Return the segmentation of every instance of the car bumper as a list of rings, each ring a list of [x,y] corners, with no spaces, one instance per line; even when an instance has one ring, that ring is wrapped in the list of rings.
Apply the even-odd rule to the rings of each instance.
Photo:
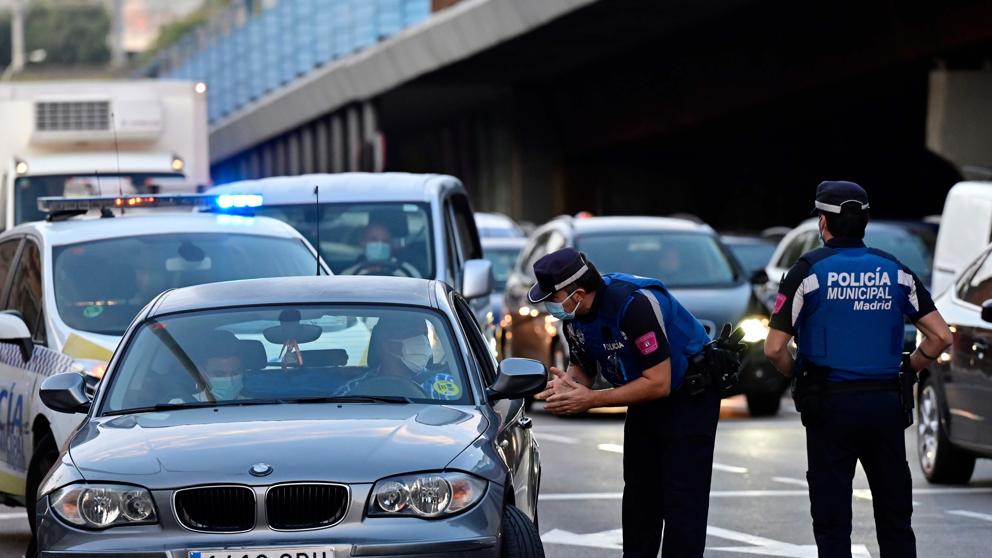
[[[223,554],[214,553],[219,558],[257,557],[251,549],[295,549],[326,548],[332,551],[316,558],[381,557],[427,558],[434,557],[492,558],[499,556],[499,537],[503,507],[503,488],[492,484],[485,497],[469,511],[453,517],[437,520],[428,520],[406,517],[384,518],[363,516],[370,485],[352,485],[354,499],[344,520],[336,526],[317,530],[285,532],[275,531],[260,525],[248,533],[230,534],[200,533],[186,530],[171,514],[169,494],[153,493],[160,515],[159,524],[113,528],[103,531],[87,531],[70,527],[53,515],[46,498],[39,510],[39,545],[41,558],[190,558],[190,552],[225,549]],[[270,552],[265,558],[283,558]],[[291,558],[301,558],[305,555],[287,554]]]

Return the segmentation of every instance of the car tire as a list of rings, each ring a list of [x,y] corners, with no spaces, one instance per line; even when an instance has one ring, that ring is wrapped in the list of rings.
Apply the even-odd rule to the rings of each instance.
[[[781,403],[781,395],[777,393],[771,393],[764,392],[760,393],[746,393],[746,399],[749,412],[752,417],[762,417],[773,416],[778,413]]]
[[[28,469],[26,480],[26,488],[25,505],[27,509],[29,523],[32,534],[35,532],[37,493],[42,481],[57,461],[59,453],[52,434],[47,432],[39,441],[34,448]]]
[[[920,388],[917,409],[917,444],[919,464],[927,480],[935,484],[967,484],[972,476],[976,461],[975,455],[954,445],[945,433],[940,421],[943,411],[943,404],[936,386],[932,378],[926,378]]]
[[[503,526],[501,536],[501,558],[544,558],[544,551],[539,532],[534,523],[517,507],[507,504],[503,514]]]

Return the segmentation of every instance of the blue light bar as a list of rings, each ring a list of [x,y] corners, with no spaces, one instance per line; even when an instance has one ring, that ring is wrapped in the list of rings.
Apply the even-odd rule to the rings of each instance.
[[[217,196],[215,204],[220,210],[237,209],[256,208],[263,205],[263,197],[258,194],[222,194]]]
[[[44,213],[81,212],[98,209],[168,207],[208,205],[213,202],[217,196],[197,194],[188,194],[184,195],[136,195],[114,196],[62,197],[40,197],[37,201],[37,208]]]

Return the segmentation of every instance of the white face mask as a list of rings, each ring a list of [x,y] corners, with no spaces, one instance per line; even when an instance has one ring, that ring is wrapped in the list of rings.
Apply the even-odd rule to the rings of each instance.
[[[218,401],[223,401],[236,400],[240,394],[243,386],[243,376],[239,374],[237,375],[215,377],[210,380],[211,386],[211,391]]]
[[[401,348],[399,358],[411,371],[419,373],[425,369],[430,361],[433,355],[432,349],[427,338],[423,336],[416,336],[399,341]]]

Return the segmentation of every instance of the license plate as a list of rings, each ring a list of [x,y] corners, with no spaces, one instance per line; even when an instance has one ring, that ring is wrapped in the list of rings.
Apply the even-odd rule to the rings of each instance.
[[[335,553],[334,548],[322,547],[320,548],[300,548],[244,549],[210,550],[190,551],[187,558],[335,558],[343,555]]]

